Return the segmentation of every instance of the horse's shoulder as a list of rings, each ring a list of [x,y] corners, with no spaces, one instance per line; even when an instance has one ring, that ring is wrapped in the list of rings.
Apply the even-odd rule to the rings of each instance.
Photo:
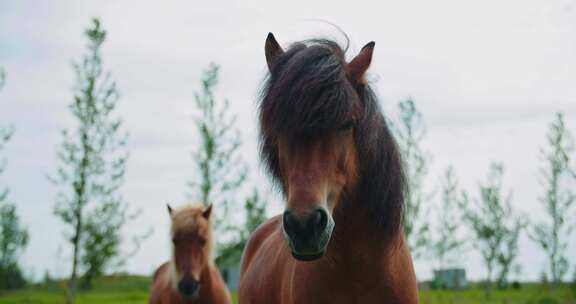
[[[222,288],[222,289],[227,291],[228,290],[225,282],[218,267],[215,265],[211,265],[210,267],[209,265],[210,276],[213,284],[217,286]]]
[[[246,267],[247,267],[255,253],[261,246],[264,241],[271,235],[278,230],[281,224],[281,215],[276,216],[271,218],[265,222],[260,225],[251,235],[245,247],[243,254],[241,265],[241,273],[243,273]]]
[[[210,303],[218,304],[222,303],[223,304],[227,304],[231,303],[231,296],[228,288],[225,282],[222,277],[219,269],[214,265],[210,266],[211,278],[211,282],[213,290],[212,293],[212,300]]]

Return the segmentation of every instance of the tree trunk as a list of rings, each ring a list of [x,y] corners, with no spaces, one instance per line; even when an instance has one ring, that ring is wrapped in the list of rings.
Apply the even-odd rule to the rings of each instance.
[[[487,271],[488,272],[487,277],[485,284],[485,297],[487,301],[489,301],[491,297],[491,283],[492,271],[492,267],[489,263]]]
[[[73,242],[73,259],[72,270],[69,282],[68,302],[68,304],[74,304],[77,291],[77,278],[78,262],[80,246],[80,242],[82,222],[82,213],[79,209],[77,216],[77,222],[75,230],[75,236]]]
[[[83,220],[82,214],[84,204],[86,185],[86,170],[89,160],[88,152],[89,148],[87,142],[87,136],[84,132],[82,135],[83,146],[85,153],[81,163],[79,182],[75,187],[77,203],[77,207],[75,211],[76,223],[73,241],[73,259],[72,270],[69,283],[68,304],[74,304],[77,292],[77,276],[79,259]]]

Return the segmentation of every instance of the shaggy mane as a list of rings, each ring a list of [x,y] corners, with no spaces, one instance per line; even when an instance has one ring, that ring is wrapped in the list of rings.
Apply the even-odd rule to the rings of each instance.
[[[210,256],[212,261],[213,244],[212,221],[205,218],[202,214],[205,208],[202,204],[197,203],[197,204],[185,206],[174,210],[171,217],[172,221],[171,228],[171,233],[173,237],[177,232],[192,233],[202,230],[207,237],[206,249]]]
[[[366,210],[372,223],[387,237],[397,236],[401,231],[406,182],[397,145],[387,125],[374,92],[368,84],[353,85],[347,78],[345,52],[336,42],[326,39],[317,39],[295,43],[276,59],[263,85],[259,105],[261,156],[270,174],[277,185],[281,187],[277,140],[279,136],[294,143],[324,136],[353,122],[355,143],[359,161],[359,178],[357,191],[350,200],[354,200]]]

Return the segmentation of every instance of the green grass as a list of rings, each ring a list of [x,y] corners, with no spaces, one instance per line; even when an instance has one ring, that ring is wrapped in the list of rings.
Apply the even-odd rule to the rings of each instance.
[[[148,292],[151,280],[147,277],[135,276],[113,276],[95,280],[92,290],[80,292],[77,299],[77,303],[83,304],[102,303],[110,304],[131,303],[147,303],[148,297]],[[0,294],[0,303],[5,304],[17,304],[29,303],[50,304],[61,304],[65,302],[65,296],[62,282],[53,282],[48,284],[36,285],[21,290]]]
[[[148,292],[88,292],[86,293],[82,293],[78,296],[77,303],[93,304],[100,303],[112,304],[137,303],[147,303],[148,297]],[[5,304],[22,304],[26,303],[57,304],[61,304],[65,302],[65,298],[63,294],[58,294],[53,292],[41,291],[18,291],[20,292],[11,293],[0,297],[0,303]]]
[[[560,286],[555,288],[545,287],[539,284],[523,284],[520,289],[494,290],[491,297],[490,301],[486,301],[485,297],[484,290],[479,287],[474,287],[469,289],[458,291],[424,291],[420,292],[420,304],[473,304],[526,304],[576,304],[576,290],[567,286]]]
[[[549,288],[536,284],[523,284],[520,289],[494,290],[491,301],[485,301],[483,290],[476,286],[462,291],[421,291],[420,296],[420,303],[425,304],[576,304],[576,287],[563,286],[554,288]],[[83,304],[118,304],[147,303],[150,278],[135,276],[115,276],[97,280],[96,279],[93,290],[80,292],[76,303]],[[0,294],[0,304],[22,304],[27,303],[50,304],[63,304],[65,299],[61,283],[56,282],[48,285],[37,285],[21,290]],[[237,296],[233,294],[234,304]]]
[[[77,304],[120,304],[147,303],[151,279],[147,277],[137,276],[113,276],[95,280],[93,287],[90,291],[81,291],[77,298]],[[0,293],[0,304],[33,304],[61,304],[65,303],[65,296],[62,282],[53,282],[49,284],[36,285],[20,290],[4,293]],[[236,303],[236,295],[233,294],[234,303]]]

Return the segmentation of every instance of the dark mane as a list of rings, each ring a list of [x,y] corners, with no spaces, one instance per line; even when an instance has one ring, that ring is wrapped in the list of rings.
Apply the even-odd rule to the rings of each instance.
[[[310,40],[294,44],[276,59],[262,89],[259,107],[261,155],[275,182],[280,185],[280,171],[278,158],[277,137],[281,135],[291,140],[303,139],[321,136],[354,121],[354,133],[359,162],[359,180],[357,192],[353,198],[359,204],[365,207],[372,222],[387,236],[392,237],[397,235],[401,230],[405,188],[405,180],[399,152],[396,143],[389,130],[376,97],[369,85],[365,84],[355,86],[347,79],[345,55],[342,49],[336,42],[329,40]]]
[[[311,136],[323,133],[347,120],[354,104],[350,100],[357,97],[352,86],[347,79],[343,68],[344,60],[344,54],[337,44],[328,40],[311,40],[304,43],[296,43],[277,60],[265,86],[261,106],[261,114],[262,123],[267,126],[267,130],[277,134],[305,136]]]

